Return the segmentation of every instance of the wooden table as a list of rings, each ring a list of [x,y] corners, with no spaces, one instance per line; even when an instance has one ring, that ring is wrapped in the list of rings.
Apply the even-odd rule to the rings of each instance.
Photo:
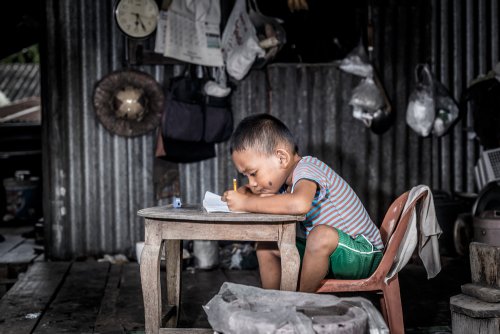
[[[197,205],[185,205],[181,208],[175,208],[168,206],[147,208],[138,211],[138,215],[145,218],[145,242],[140,262],[141,282],[143,294],[145,314],[145,325],[146,333],[161,333],[186,332],[181,329],[175,329],[179,316],[181,277],[182,240],[224,240],[247,241],[277,241],[281,256],[281,290],[295,291],[297,287],[298,276],[300,261],[298,252],[295,245],[296,227],[296,222],[304,220],[304,216],[244,213],[208,213],[201,207]],[[166,259],[166,273],[167,301],[168,305],[163,312],[161,303],[160,268],[162,241],[165,241]],[[166,314],[166,328],[162,328],[162,313]]]

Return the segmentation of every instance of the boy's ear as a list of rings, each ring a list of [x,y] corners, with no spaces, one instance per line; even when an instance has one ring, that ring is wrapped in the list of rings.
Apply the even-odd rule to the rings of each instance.
[[[276,151],[276,155],[279,160],[280,166],[284,168],[288,166],[289,162],[291,161],[291,157],[288,151],[280,148],[279,147]]]

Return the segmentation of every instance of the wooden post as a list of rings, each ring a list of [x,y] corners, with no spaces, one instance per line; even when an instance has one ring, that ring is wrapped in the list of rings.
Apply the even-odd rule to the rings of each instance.
[[[462,290],[463,294],[457,295],[450,298],[450,306],[452,317],[452,332],[455,334],[466,334],[470,333],[487,334],[500,334],[500,298],[500,247],[482,243],[472,242],[470,245],[470,262],[472,283],[463,285]]]
[[[472,242],[470,245],[470,261],[472,282],[477,284],[484,285],[500,289],[500,246],[494,246],[482,243]]]

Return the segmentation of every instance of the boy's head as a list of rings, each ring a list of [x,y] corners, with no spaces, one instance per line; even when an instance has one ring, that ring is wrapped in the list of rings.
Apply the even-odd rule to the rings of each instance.
[[[271,155],[275,153],[276,148],[281,147],[288,150],[291,155],[297,153],[298,149],[292,134],[285,124],[275,117],[268,114],[257,114],[246,117],[239,123],[232,136],[230,144],[230,153],[251,149],[267,155]]]
[[[248,178],[248,185],[253,192],[259,194],[273,194],[279,191],[280,187],[286,182],[290,175],[298,156],[296,143],[289,129],[279,119],[267,114],[256,114],[248,117],[242,120],[234,131],[230,144],[230,150],[234,164],[238,171]]]

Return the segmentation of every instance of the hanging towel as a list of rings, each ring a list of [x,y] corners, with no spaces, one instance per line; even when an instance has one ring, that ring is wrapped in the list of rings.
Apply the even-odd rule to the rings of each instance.
[[[411,189],[406,203],[402,215],[404,215],[407,209],[416,197],[427,190],[428,194],[419,207],[415,208],[411,215],[408,226],[392,266],[385,279],[386,283],[406,265],[412,255],[414,250],[418,242],[418,253],[422,261],[427,272],[428,279],[435,277],[441,271],[441,266],[438,239],[442,232],[436,217],[434,203],[432,193],[429,187],[425,185],[418,185]]]

